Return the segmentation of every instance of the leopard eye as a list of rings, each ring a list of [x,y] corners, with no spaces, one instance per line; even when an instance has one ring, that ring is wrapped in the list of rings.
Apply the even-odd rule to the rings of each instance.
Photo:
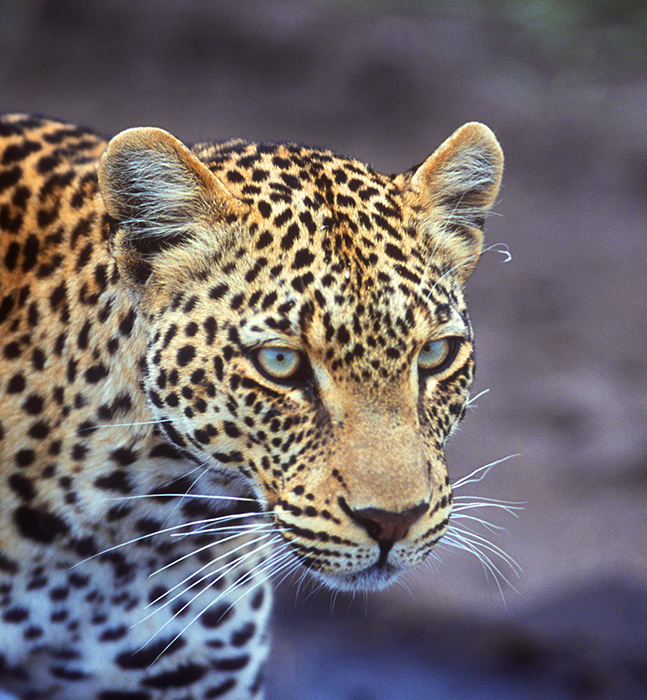
[[[422,348],[418,356],[418,367],[421,372],[427,374],[437,374],[441,372],[451,365],[457,354],[461,344],[461,339],[457,337],[451,336],[428,341]]]
[[[303,380],[307,364],[303,354],[289,347],[278,347],[268,346],[256,349],[252,354],[252,359],[259,372],[270,379],[280,382],[286,382],[291,383]]]

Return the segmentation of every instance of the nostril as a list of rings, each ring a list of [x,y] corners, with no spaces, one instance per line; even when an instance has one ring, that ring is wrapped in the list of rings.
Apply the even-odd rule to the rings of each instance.
[[[365,529],[371,538],[380,543],[388,542],[392,544],[406,536],[408,529],[428,510],[428,504],[424,503],[402,512],[398,513],[375,508],[351,509],[342,497],[339,501],[342,508],[351,518]]]

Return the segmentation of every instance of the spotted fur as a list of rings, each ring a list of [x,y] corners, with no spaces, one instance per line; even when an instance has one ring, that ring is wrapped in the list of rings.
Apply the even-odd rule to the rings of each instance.
[[[473,371],[472,333],[461,288],[480,253],[484,218],[496,197],[502,169],[502,153],[489,128],[474,123],[463,126],[420,166],[390,178],[357,161],[293,144],[211,143],[187,147],[159,129],[128,129],[109,142],[71,125],[14,114],[0,120],[0,615],[0,678],[3,686],[22,697],[109,700],[260,698],[273,574],[288,574],[301,564],[334,589],[378,589],[423,560],[447,529],[453,499],[443,456],[444,441],[464,413]]]

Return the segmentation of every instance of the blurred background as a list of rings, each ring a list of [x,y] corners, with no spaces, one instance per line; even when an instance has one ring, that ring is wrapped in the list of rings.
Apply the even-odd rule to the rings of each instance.
[[[0,110],[32,112],[69,120],[111,135],[128,126],[160,125],[187,142],[242,137],[254,140],[293,140],[326,147],[367,161],[386,174],[407,169],[422,160],[464,121],[483,120],[497,133],[507,157],[504,184],[486,233],[490,247],[467,285],[477,339],[478,367],[475,394],[483,391],[450,444],[448,459],[453,481],[509,455],[518,455],[495,466],[481,482],[462,486],[455,493],[525,503],[517,517],[490,507],[479,512],[502,530],[472,528],[519,563],[520,575],[492,550],[488,553],[500,573],[495,577],[472,555],[449,547],[439,548],[438,559],[387,592],[352,598],[285,581],[279,588],[269,686],[269,700],[398,700],[402,698],[642,699],[647,696],[647,6],[643,0],[303,0],[0,0]]]

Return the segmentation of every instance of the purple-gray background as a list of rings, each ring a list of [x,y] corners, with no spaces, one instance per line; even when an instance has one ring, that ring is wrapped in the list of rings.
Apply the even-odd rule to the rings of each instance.
[[[186,141],[243,137],[254,140],[294,140],[328,147],[368,161],[385,173],[403,170],[419,162],[464,121],[481,120],[494,129],[507,155],[504,187],[487,228],[487,243],[508,245],[512,261],[496,250],[485,253],[467,288],[477,336],[478,369],[475,393],[487,389],[452,440],[448,462],[454,480],[487,463],[518,453],[494,469],[483,482],[456,491],[526,503],[519,517],[483,512],[506,531],[487,536],[517,560],[524,571],[500,592],[473,556],[441,550],[442,561],[413,574],[389,592],[351,599],[285,583],[279,588],[269,699],[394,700],[401,698],[647,698],[647,103],[646,18],[640,26],[636,3],[608,0],[584,2],[570,1],[342,2],[271,0],[180,1],[166,0],[0,0],[0,110],[45,114],[90,126],[108,135],[130,126],[160,125]]]

